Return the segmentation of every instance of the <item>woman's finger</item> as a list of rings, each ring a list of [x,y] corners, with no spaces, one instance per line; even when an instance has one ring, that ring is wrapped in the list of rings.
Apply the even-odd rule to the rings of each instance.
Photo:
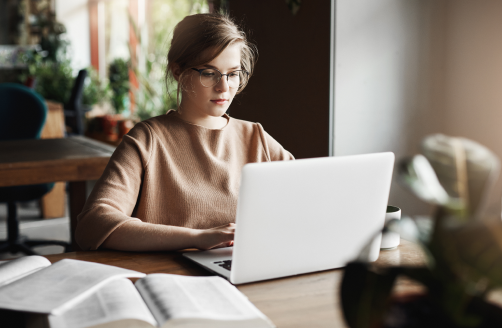
[[[215,246],[210,249],[216,249],[221,248],[228,247],[227,242],[223,243],[222,243]]]
[[[226,224],[212,228],[215,229],[230,229],[235,230],[236,224],[234,223],[230,223]]]

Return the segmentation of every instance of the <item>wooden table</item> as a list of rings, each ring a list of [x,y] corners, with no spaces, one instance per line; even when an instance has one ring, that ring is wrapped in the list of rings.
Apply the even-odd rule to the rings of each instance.
[[[240,285],[236,287],[248,297],[253,304],[272,320],[277,327],[346,327],[341,310],[339,295],[339,288],[343,273],[343,269],[337,269],[254,283]],[[117,266],[146,273],[166,273],[184,275],[213,275],[207,271],[181,256],[181,252],[145,253],[106,251],[81,251],[55,255],[45,256],[52,262],[67,258],[89,261]],[[424,261],[423,254],[417,246],[409,242],[402,240],[401,245],[396,249],[381,252],[380,257],[376,264],[386,265],[422,265]],[[395,290],[401,292],[422,290],[419,286],[409,281],[399,280]]]
[[[69,182],[69,195],[71,239],[73,250],[80,250],[74,239],[74,234],[77,216],[82,210],[86,200],[86,180],[97,180],[102,174],[115,148],[109,145],[80,136],[57,139],[26,140],[6,141],[0,142],[0,187],[7,186],[25,185],[65,181]]]

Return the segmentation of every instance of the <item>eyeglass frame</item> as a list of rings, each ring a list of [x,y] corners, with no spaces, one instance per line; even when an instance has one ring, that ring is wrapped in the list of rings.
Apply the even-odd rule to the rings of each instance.
[[[228,84],[229,74],[236,72],[241,72],[245,73],[248,78],[249,76],[249,72],[245,70],[235,70],[230,72],[226,74],[222,74],[218,69],[214,68],[206,68],[202,69],[190,68],[193,70],[198,72],[199,74],[199,80],[200,82],[202,72],[205,70],[216,70],[220,75],[219,79],[213,86],[209,87],[208,87],[201,83],[203,87],[209,88],[213,87],[218,84],[223,76],[227,76],[227,82]],[[242,86],[240,85],[236,88],[240,88]]]

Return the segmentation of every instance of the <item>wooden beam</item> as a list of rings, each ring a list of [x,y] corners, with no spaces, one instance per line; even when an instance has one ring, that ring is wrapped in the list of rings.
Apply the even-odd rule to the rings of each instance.
[[[138,23],[138,7],[139,5],[138,0],[129,0],[129,12],[130,18],[134,24],[134,26],[130,21],[129,30],[129,37],[130,57],[131,67],[129,70],[129,76],[130,88],[129,92],[130,108],[131,113],[134,113],[135,105],[135,98],[134,89],[139,89],[139,84],[135,72],[138,66],[138,55],[137,51],[140,44],[138,37],[140,36],[140,27]]]
[[[91,65],[99,72],[99,48],[98,25],[98,1],[89,1],[88,5],[89,7],[89,15],[90,37],[90,49]]]

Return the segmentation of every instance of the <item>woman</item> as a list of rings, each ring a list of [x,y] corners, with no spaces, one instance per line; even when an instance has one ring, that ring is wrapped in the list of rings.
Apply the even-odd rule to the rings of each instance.
[[[247,41],[244,34],[228,17],[217,14],[197,14],[185,18],[175,28],[169,53],[166,77],[175,79],[178,83],[178,110],[139,123],[127,134],[112,156],[108,165],[92,192],[82,212],[78,217],[76,240],[83,250],[92,250],[101,247],[110,249],[136,251],[177,250],[187,248],[207,249],[233,245],[235,215],[242,167],[247,163],[294,159],[292,155],[264,131],[261,125],[232,118],[225,113],[236,94],[242,91],[252,73],[255,60],[253,48]]]

